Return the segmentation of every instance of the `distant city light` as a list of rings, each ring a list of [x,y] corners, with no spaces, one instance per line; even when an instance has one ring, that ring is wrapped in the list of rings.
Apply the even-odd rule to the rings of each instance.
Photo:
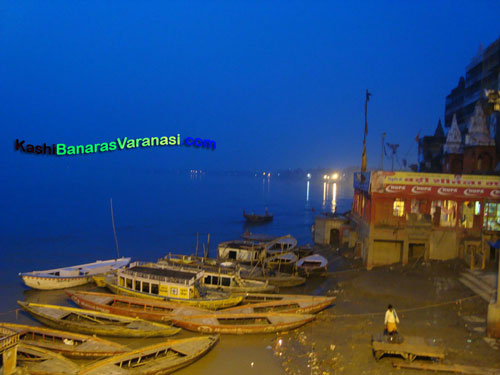
[[[311,174],[309,173],[307,173],[307,178],[310,179],[311,178]]]
[[[268,173],[268,177],[271,177],[271,173]]]
[[[266,172],[263,172],[263,176],[267,175],[266,174]]]
[[[324,180],[325,180],[329,177],[326,175],[323,176]]]
[[[334,173],[332,176],[332,179],[336,180],[338,177],[338,173]]]

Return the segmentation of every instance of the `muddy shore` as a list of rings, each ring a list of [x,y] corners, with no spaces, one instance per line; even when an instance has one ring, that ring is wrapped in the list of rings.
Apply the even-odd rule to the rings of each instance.
[[[306,374],[322,375],[343,374],[423,374],[423,371],[398,369],[393,368],[392,362],[399,358],[383,357],[378,363],[373,357],[370,341],[372,335],[382,332],[384,315],[387,306],[390,302],[397,310],[400,318],[399,333],[404,336],[421,336],[444,348],[446,355],[443,363],[455,363],[500,369],[500,340],[487,339],[485,331],[487,303],[462,284],[457,279],[466,266],[460,261],[447,261],[417,262],[404,267],[400,265],[375,268],[370,271],[365,270],[359,260],[352,259],[350,252],[341,253],[324,248],[319,251],[330,259],[328,275],[311,277],[305,286],[281,290],[285,293],[332,295],[337,297],[333,306],[318,314],[316,321],[296,330],[273,335],[223,336],[217,346],[202,359],[177,373],[194,375],[201,374],[285,374],[289,375]],[[3,296],[13,303],[18,299],[33,302],[72,305],[67,299],[63,291],[47,291],[24,290],[21,297],[16,290],[10,293],[6,290]],[[40,325],[24,312],[13,313],[2,316],[2,320],[30,324]],[[162,339],[123,339],[117,340],[134,348],[155,343]],[[92,284],[77,289],[98,290]],[[182,332],[178,338],[193,336],[191,332]]]

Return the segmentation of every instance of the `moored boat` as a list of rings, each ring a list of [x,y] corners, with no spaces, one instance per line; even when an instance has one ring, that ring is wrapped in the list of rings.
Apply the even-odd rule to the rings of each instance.
[[[179,317],[174,320],[174,324],[185,329],[196,332],[207,333],[236,334],[246,334],[271,333],[294,329],[299,327],[315,319],[315,315],[305,314],[262,313],[244,314],[219,313],[200,315]]]
[[[226,293],[216,293],[201,295],[200,290],[197,286],[203,276],[203,272],[174,271],[157,267],[152,264],[136,265],[130,268],[117,271],[117,277],[112,276],[96,278],[96,283],[100,286],[104,286],[116,294],[182,303],[191,306],[214,310],[235,306],[241,301],[241,297],[237,297],[231,296]]]
[[[233,260],[242,263],[253,264],[257,263],[268,256],[286,252],[290,252],[297,246],[297,241],[294,237],[287,235],[272,240],[268,242],[256,242],[241,240],[223,242],[218,245],[218,259],[223,260]]]
[[[247,293],[245,294],[238,294],[243,297],[242,305],[243,304],[258,303],[265,302],[291,300],[306,299],[313,300],[316,296],[311,295],[289,294],[276,294],[254,293]]]
[[[78,372],[78,375],[99,375],[103,374],[118,375],[124,374],[137,375],[150,375],[169,374],[192,363],[200,358],[204,355],[217,343],[219,336],[202,336],[183,339],[172,340],[162,343],[142,348],[120,355],[93,363]]]
[[[298,258],[292,251],[287,253],[282,253],[266,258],[265,264],[268,268],[281,270],[282,269],[295,267],[295,263],[297,262]]]
[[[64,289],[86,284],[91,281],[94,275],[102,274],[125,266],[129,263],[131,258],[118,258],[120,259],[101,260],[91,263],[48,270],[19,273],[25,284],[31,288],[43,290]]]
[[[119,354],[131,350],[120,344],[93,336],[90,336],[74,333],[35,326],[10,323],[0,323],[0,327],[6,328],[19,333],[20,340],[24,344],[38,347],[56,352],[71,358],[84,359],[101,358]]]
[[[105,293],[74,291],[67,290],[66,292],[70,299],[79,306],[83,308],[119,315],[131,317],[137,317],[142,319],[163,322],[171,322],[172,316],[195,315],[210,313],[211,311],[178,303],[134,297]]]
[[[270,301],[243,305],[218,311],[218,313],[244,314],[277,312],[301,314],[313,314],[325,309],[332,304],[336,297],[312,296],[308,297],[303,295],[303,297],[294,299],[285,299],[277,301]]]
[[[127,337],[161,337],[173,335],[179,332],[178,328],[158,323],[101,312],[61,306],[30,303],[18,301],[21,306],[34,317],[45,325],[55,328],[86,334],[94,334],[106,336]]]
[[[46,349],[21,343],[20,343],[17,349],[17,365],[25,370],[29,375],[71,375],[76,374],[80,367],[70,360],[59,354]]]
[[[328,260],[324,257],[318,254],[313,254],[300,259],[299,259],[296,264],[298,271],[304,273],[307,275],[311,274],[311,273],[323,270],[326,271],[328,263]]]
[[[221,265],[211,265],[207,263],[200,263],[180,264],[176,262],[171,262],[168,256],[157,261],[158,266],[163,268],[181,271],[188,271],[203,272],[203,276],[200,280],[201,285],[206,288],[220,290],[230,293],[240,293],[244,292],[253,293],[267,293],[275,291],[275,286],[266,281],[243,279],[240,275],[240,271],[230,267],[225,267]]]

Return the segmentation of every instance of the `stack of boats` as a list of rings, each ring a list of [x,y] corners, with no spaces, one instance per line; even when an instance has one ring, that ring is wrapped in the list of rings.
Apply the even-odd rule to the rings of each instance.
[[[296,246],[295,238],[287,236],[263,243],[254,243],[251,247],[248,241],[225,243],[219,246],[219,260],[194,256],[168,255],[155,263],[137,262],[129,264],[130,257],[50,270],[19,274],[28,286],[44,290],[66,288],[87,283],[92,279],[99,285],[113,293],[78,290],[66,290],[67,297],[79,307],[61,306],[17,301],[24,310],[49,328],[7,323],[0,324],[0,329],[16,332],[19,336],[17,364],[33,374],[126,374],[167,374],[188,365],[206,354],[219,341],[219,334],[245,334],[268,333],[291,330],[313,321],[316,313],[331,305],[336,297],[274,294],[278,287],[295,286],[306,282],[304,277],[283,271],[287,264],[297,260],[289,255]],[[105,339],[100,336],[129,337],[169,337],[179,334],[182,329],[211,335],[176,339],[134,350]],[[90,359],[97,360],[86,366],[77,365],[70,359]]]

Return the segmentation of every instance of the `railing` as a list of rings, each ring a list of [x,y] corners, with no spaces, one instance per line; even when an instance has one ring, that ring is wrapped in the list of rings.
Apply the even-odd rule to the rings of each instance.
[[[0,327],[0,335],[3,337],[0,337],[0,352],[2,352],[18,344],[19,342],[19,333],[13,331],[2,327]]]

